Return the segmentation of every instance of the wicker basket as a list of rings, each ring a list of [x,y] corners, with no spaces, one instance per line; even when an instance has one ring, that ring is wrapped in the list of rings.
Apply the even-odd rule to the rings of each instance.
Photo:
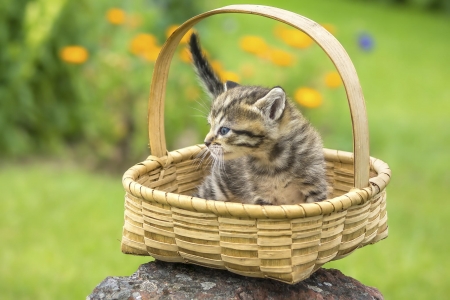
[[[391,172],[387,164],[377,159],[369,157],[367,120],[364,99],[355,69],[343,47],[331,34],[315,22],[294,13],[273,7],[250,5],[233,5],[203,13],[189,20],[182,25],[168,38],[155,64],[150,93],[149,108],[149,137],[152,155],[129,169],[123,176],[123,185],[126,191],[125,202],[125,218],[122,241],[122,252],[137,255],[150,255],[159,260],[197,264],[213,268],[224,269],[247,276],[271,278],[292,284],[305,279],[326,262],[345,257],[356,249],[386,238],[388,234],[385,188],[389,181]],[[354,153],[324,149],[328,179],[331,187],[329,199],[322,202],[296,205],[266,206],[243,204],[200,199],[191,196],[208,171],[206,165],[199,169],[193,161],[204,145],[195,145],[167,153],[164,132],[164,101],[167,77],[171,60],[179,41],[188,30],[203,18],[222,13],[237,13],[254,14],[274,19],[292,26],[306,33],[317,42],[332,60],[340,74],[346,90],[352,121]]]

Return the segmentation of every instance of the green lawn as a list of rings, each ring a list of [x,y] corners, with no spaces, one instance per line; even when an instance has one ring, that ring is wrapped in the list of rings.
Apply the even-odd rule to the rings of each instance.
[[[101,280],[110,275],[131,275],[141,263],[148,261],[148,257],[136,257],[122,255],[120,250],[121,228],[123,224],[123,192],[120,176],[93,175],[67,164],[45,163],[38,163],[18,166],[3,166],[0,172],[0,187],[2,198],[0,205],[0,235],[2,239],[2,246],[0,252],[0,299],[84,299]]]
[[[446,193],[450,188],[449,134],[450,90],[448,81],[450,77],[450,39],[450,19],[446,16],[355,1],[291,1],[281,5],[271,1],[250,1],[245,2],[279,6],[297,12],[321,23],[333,23],[337,29],[337,36],[349,53],[359,74],[366,100],[371,133],[371,154],[389,164],[393,172],[393,177],[388,189],[389,238],[375,245],[358,250],[347,258],[325,266],[338,269],[368,285],[377,287],[389,299],[445,299],[450,293],[450,268],[447,218],[450,214],[450,205],[446,204]],[[3,163],[0,167],[0,236],[2,240],[0,251],[0,299],[83,299],[104,277],[112,275],[129,275],[150,258],[126,256],[120,253],[121,228],[123,223],[123,192],[120,175],[94,174],[71,163],[37,162],[23,164]],[[336,125],[338,129],[325,136],[325,145],[330,148],[349,148],[348,115],[344,101],[309,114],[311,119],[332,128]],[[227,59],[227,46],[231,45],[230,37],[238,37],[238,32],[222,38],[219,33],[224,17],[215,17],[204,23],[217,29],[205,37],[225,46],[218,55],[233,68],[233,57]],[[252,21],[236,17],[239,31],[257,32],[269,30],[274,23],[254,21],[256,17],[248,16]],[[375,50],[365,54],[356,46],[356,35],[363,30],[370,32],[375,40]],[[218,0],[207,4],[207,9],[233,3],[229,1]]]

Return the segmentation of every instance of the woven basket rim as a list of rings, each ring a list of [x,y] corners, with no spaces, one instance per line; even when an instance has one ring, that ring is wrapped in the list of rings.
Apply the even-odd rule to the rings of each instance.
[[[174,193],[166,192],[141,185],[136,180],[142,175],[159,167],[165,168],[174,163],[193,158],[205,146],[199,144],[170,152],[164,157],[149,156],[145,161],[139,163],[127,170],[123,176],[122,182],[126,191],[136,197],[161,204],[198,213],[205,213],[226,217],[281,219],[304,218],[328,214],[345,210],[353,206],[363,204],[369,199],[384,190],[390,179],[391,173],[388,164],[374,157],[370,157],[370,168],[378,174],[369,180],[370,185],[362,189],[354,188],[343,195],[319,202],[290,205],[260,205],[218,201],[205,199]],[[323,148],[326,161],[335,161],[343,163],[353,163],[353,153],[349,152]]]

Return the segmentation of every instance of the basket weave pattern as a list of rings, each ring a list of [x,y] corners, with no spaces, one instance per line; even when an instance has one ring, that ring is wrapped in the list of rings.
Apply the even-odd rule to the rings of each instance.
[[[123,182],[127,189],[125,208],[125,224],[123,229],[122,252],[140,255],[150,255],[163,261],[193,263],[215,268],[226,269],[239,274],[256,277],[268,277],[291,283],[304,279],[326,262],[344,257],[359,247],[379,241],[387,236],[386,192],[384,188],[390,177],[390,170],[384,162],[371,157],[371,188],[345,193],[353,187],[353,153],[324,149],[327,169],[327,176],[330,187],[330,200],[318,203],[280,206],[247,205],[209,200],[201,200],[190,196],[207,172],[205,168],[199,170],[195,157],[202,147],[198,145],[171,152],[168,157],[160,159],[152,156],[128,170],[123,177]]]
[[[149,99],[149,138],[152,155],[129,169],[123,176],[123,185],[126,191],[125,200],[125,218],[122,240],[122,252],[137,255],[150,255],[163,261],[193,263],[213,268],[224,269],[247,276],[272,278],[288,283],[295,283],[306,278],[326,262],[345,257],[356,249],[388,237],[385,189],[390,180],[391,172],[387,164],[369,156],[368,126],[364,100],[356,71],[343,47],[330,33],[313,21],[291,12],[271,7],[252,5],[232,5],[204,13],[185,22],[169,37],[162,49],[155,64]],[[208,172],[208,166],[196,160],[197,155],[206,146],[196,145],[170,152],[166,150],[164,130],[164,98],[170,63],[179,41],[190,28],[204,18],[221,13],[239,13],[254,14],[274,19],[292,26],[306,33],[317,42],[328,55],[340,74],[346,91],[352,122],[354,153],[324,149],[329,193],[327,201],[294,205],[264,206],[199,199],[191,196]]]

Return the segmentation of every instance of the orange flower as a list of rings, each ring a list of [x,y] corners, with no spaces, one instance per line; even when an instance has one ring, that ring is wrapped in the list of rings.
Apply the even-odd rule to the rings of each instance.
[[[182,44],[187,44],[192,33],[194,32],[193,29],[189,29],[185,35],[183,37],[180,42]],[[179,26],[180,25],[172,25],[168,27],[166,31],[166,37],[169,38],[172,34]]]
[[[139,34],[134,38],[132,40],[130,46],[130,50],[133,54],[138,55],[151,51],[155,48],[157,48],[156,43],[156,39],[153,35],[149,34]]]
[[[315,108],[321,105],[322,103],[322,97],[320,93],[316,90],[315,90],[311,88],[303,87],[298,89],[297,89],[294,95],[295,100],[301,105],[305,107],[311,108]]]
[[[263,56],[269,51],[269,47],[263,39],[259,37],[255,36],[246,36],[240,39],[240,47],[245,51],[259,56]]]
[[[292,65],[294,61],[294,57],[289,53],[285,51],[276,49],[269,51],[270,55],[270,60],[275,64],[279,66],[288,66]]]
[[[115,25],[119,25],[124,23],[126,19],[126,15],[124,11],[118,8],[112,8],[108,10],[106,15],[107,19],[110,23]]]
[[[325,82],[326,86],[331,88],[335,88],[339,87],[342,83],[341,77],[340,76],[338,72],[334,71],[332,72],[330,72],[325,75]]]
[[[287,45],[298,48],[303,49],[308,47],[313,44],[313,40],[306,34],[296,29],[291,29],[286,27],[282,25],[277,25],[279,26],[276,26],[274,31],[275,35],[285,42]]]
[[[66,62],[68,63],[77,64],[81,64],[85,62],[87,60],[89,56],[88,52],[84,47],[78,46],[66,46],[61,50],[60,55],[61,59]]]

